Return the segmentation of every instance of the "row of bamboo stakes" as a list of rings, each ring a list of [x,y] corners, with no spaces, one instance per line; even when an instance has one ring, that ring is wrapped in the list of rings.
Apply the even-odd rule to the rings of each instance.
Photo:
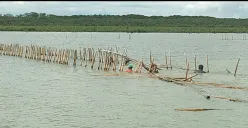
[[[222,35],[222,38],[220,39],[225,40],[229,40],[229,35],[227,33],[226,35]],[[242,40],[247,40],[245,33],[244,35],[243,33]],[[231,35],[231,40],[234,40],[233,35]]]
[[[238,60],[238,61],[235,68],[233,76],[234,75],[236,77],[238,67],[240,59],[239,57]],[[189,70],[189,64],[186,54],[184,54],[185,58],[186,66],[186,70]],[[209,63],[208,56],[207,54],[206,59],[207,71],[205,72],[209,73]],[[197,65],[196,58],[197,60],[195,53],[194,56],[194,70],[197,70]],[[226,69],[230,74],[231,72],[230,71]],[[186,80],[187,78],[187,71],[186,73]]]
[[[73,65],[76,67],[77,63],[81,63],[77,65],[85,66],[85,67],[89,65],[92,69],[93,69],[97,59],[98,59],[98,65],[97,69],[107,71],[111,70],[116,71],[116,70],[123,71],[124,69],[125,63],[127,59],[129,59],[133,62],[138,65],[135,70],[135,72],[141,72],[142,66],[142,61],[138,61],[130,58],[126,56],[127,50],[125,49],[122,55],[118,53],[118,48],[116,47],[114,52],[112,48],[110,48],[102,50],[98,48],[96,51],[94,48],[80,48],[79,51],[79,57],[78,54],[78,50],[76,49],[59,49],[48,47],[50,48],[42,47],[37,45],[23,46],[19,44],[0,44],[0,54],[3,55],[11,56],[22,57],[29,59],[38,60],[46,62],[52,62],[54,63],[68,65],[71,57],[73,60]],[[118,66],[119,64],[119,68],[117,68]]]
[[[79,51],[79,57],[78,56],[78,54],[77,49],[59,49],[42,47],[37,45],[23,46],[19,44],[0,44],[0,49],[1,55],[6,55],[13,56],[24,57],[29,59],[40,60],[47,62],[51,62],[60,64],[64,64],[68,65],[69,63],[70,58],[73,58],[73,65],[77,65],[77,61],[78,57],[80,61],[81,64],[79,65],[83,66],[83,62],[85,67],[88,65],[93,69],[97,57],[98,59],[98,70],[103,69],[104,71],[108,71],[112,68],[113,72],[117,70],[117,66],[119,63],[119,71],[123,71],[123,68],[127,59],[129,59],[137,65],[135,72],[141,72],[142,68],[142,64],[143,62],[142,60],[140,61],[132,59],[127,57],[127,50],[125,49],[122,55],[118,53],[118,48],[116,47],[114,52],[113,49],[114,48],[110,48],[102,50],[98,48],[98,50],[94,50],[93,48],[80,48]],[[171,53],[169,53],[169,57],[167,56],[165,51],[165,65],[166,69],[172,69],[172,64]],[[186,63],[186,70],[188,70],[188,65],[189,67],[188,60],[186,54],[184,54]],[[197,70],[196,59],[196,55],[194,55],[194,62],[195,70]],[[239,62],[240,59],[239,59],[235,69],[234,76],[236,76],[238,66]],[[207,55],[207,72],[209,72],[208,57]],[[151,51],[150,54],[150,63],[152,63],[151,55]],[[186,71],[186,80],[188,76],[188,75]]]
[[[76,65],[78,57],[77,49],[59,49],[42,47],[37,45],[23,46],[19,44],[0,44],[0,49],[1,55],[6,55],[13,56],[24,57],[29,59],[40,60],[47,62],[51,62],[60,64],[64,64],[68,65],[69,63],[70,58],[73,58],[73,65]],[[108,71],[112,68],[113,72],[117,70],[117,66],[119,63],[119,71],[123,71],[123,68],[127,59],[129,59],[137,65],[135,72],[141,72],[142,68],[142,65],[143,61],[138,61],[127,57],[127,50],[125,49],[122,55],[118,53],[118,48],[116,47],[114,52],[113,49],[114,48],[110,48],[102,50],[98,48],[99,49],[95,51],[93,48],[80,48],[79,51],[79,59],[81,64],[79,65],[83,66],[83,62],[85,67],[88,65],[93,69],[97,57],[98,59],[98,70],[103,69],[104,71]],[[169,53],[169,57],[167,56],[165,51],[165,65],[166,69],[172,69],[171,58],[171,53]],[[186,70],[188,70],[188,65],[189,67],[188,60],[186,54],[184,54],[186,63]],[[194,62],[195,70],[197,70],[196,59],[196,55],[194,55]],[[236,76],[238,66],[239,62],[240,59],[239,59],[235,69],[234,76]],[[208,57],[207,55],[207,72],[209,72]],[[150,63],[152,63],[151,55],[151,51],[150,54]],[[186,80],[188,76],[188,75],[186,71]]]

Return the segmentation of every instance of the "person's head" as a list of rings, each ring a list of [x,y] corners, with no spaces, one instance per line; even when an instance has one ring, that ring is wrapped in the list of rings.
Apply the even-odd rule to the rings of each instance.
[[[132,69],[133,67],[130,63],[128,66],[128,69]]]
[[[208,94],[207,93],[206,99],[210,100],[208,99],[210,99],[210,95]]]
[[[203,71],[203,65],[199,65],[198,68],[198,69]]]

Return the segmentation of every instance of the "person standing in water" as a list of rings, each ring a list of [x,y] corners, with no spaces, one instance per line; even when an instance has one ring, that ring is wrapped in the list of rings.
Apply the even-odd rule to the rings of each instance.
[[[203,71],[203,65],[198,65],[198,70],[195,70],[194,73],[205,73],[207,72]]]
[[[142,65],[145,69],[151,73],[158,73],[158,69],[156,64],[153,63],[151,66],[150,70],[148,66],[147,68],[143,62],[142,61]],[[127,68],[126,72],[131,73],[133,72],[132,68],[133,70],[133,66],[134,65],[130,64],[128,66],[128,70]]]
[[[128,70],[127,68],[126,72],[131,73],[133,72],[132,68],[134,67],[130,64],[128,66]]]
[[[145,69],[151,73],[158,73],[158,69],[156,64],[152,63],[150,67],[150,68],[145,66],[145,65],[142,61],[142,65],[144,68]]]

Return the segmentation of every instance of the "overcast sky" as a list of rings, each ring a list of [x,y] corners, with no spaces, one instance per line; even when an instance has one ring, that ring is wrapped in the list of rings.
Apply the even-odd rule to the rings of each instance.
[[[28,12],[42,12],[50,14],[61,15],[71,15],[106,14],[116,15],[135,14],[140,14],[149,16],[154,15],[166,16],[173,15],[188,15],[192,16],[193,15],[198,16],[198,15],[229,18],[248,18],[248,2],[245,1],[241,2],[190,2],[192,1],[186,2],[179,1],[177,2],[170,2],[162,1],[164,2],[156,1],[150,2],[146,1],[142,2],[129,2],[131,1],[123,2],[102,2],[98,1],[94,2],[85,1],[59,2],[55,1],[51,2],[45,2],[39,1],[40,2],[33,1],[29,2],[25,2],[17,1],[19,2],[12,1],[8,1],[10,2],[4,1],[6,2],[0,2],[0,14],[6,14],[8,13],[16,15],[17,14],[22,14]]]

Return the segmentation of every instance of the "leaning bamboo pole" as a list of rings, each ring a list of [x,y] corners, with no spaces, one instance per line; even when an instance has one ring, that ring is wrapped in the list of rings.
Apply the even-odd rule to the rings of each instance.
[[[236,76],[238,66],[240,59],[241,58],[239,58],[236,66],[234,76]]]

